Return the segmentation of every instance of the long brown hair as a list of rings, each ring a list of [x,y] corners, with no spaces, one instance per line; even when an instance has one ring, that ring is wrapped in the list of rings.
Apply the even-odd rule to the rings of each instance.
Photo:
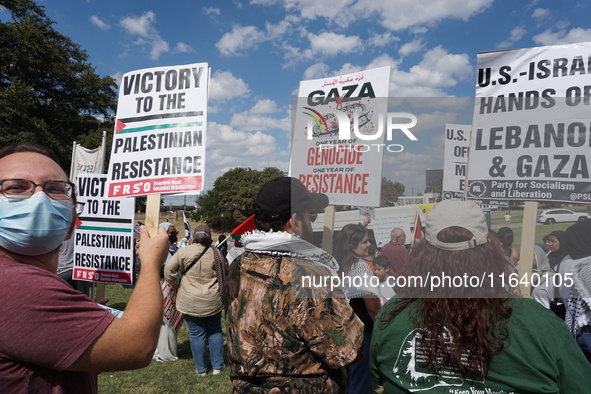
[[[359,258],[364,256],[358,256],[352,252],[362,240],[368,232],[367,228],[360,224],[346,224],[336,236],[333,245],[333,256],[339,264],[340,272],[347,272]]]
[[[501,287],[500,275],[508,272],[507,262],[504,257],[502,246],[494,237],[489,237],[488,242],[471,249],[456,251],[441,250],[424,240],[416,246],[410,254],[405,277],[416,276],[424,278],[434,275],[445,275],[452,278],[460,276],[484,278],[483,286],[479,288],[474,281],[466,288],[458,289],[457,284],[442,285],[434,289],[411,287],[400,289],[402,295],[408,297],[386,305],[386,313],[382,314],[381,323],[387,325],[404,309],[409,308],[414,325],[420,329],[420,335],[416,335],[416,347],[424,350],[426,358],[422,365],[438,372],[447,367],[457,368],[463,377],[486,377],[492,357],[501,352],[508,337],[507,325],[512,309],[507,305],[508,289]],[[457,242],[472,239],[472,233],[464,228],[456,227],[449,227],[440,232],[436,238],[444,242]]]

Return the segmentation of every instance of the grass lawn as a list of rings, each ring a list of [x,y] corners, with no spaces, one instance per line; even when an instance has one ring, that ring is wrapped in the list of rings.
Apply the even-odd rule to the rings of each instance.
[[[213,376],[210,369],[208,375],[204,377],[197,376],[191,354],[189,342],[189,335],[186,323],[183,323],[178,335],[178,354],[179,360],[165,363],[153,361],[147,368],[137,370],[118,372],[107,372],[99,374],[99,393],[225,393],[229,393],[233,390],[229,377],[229,369],[225,367],[220,375]],[[109,300],[108,306],[118,309],[124,310],[133,289],[124,289],[121,285],[109,284],[106,287],[106,295]]]

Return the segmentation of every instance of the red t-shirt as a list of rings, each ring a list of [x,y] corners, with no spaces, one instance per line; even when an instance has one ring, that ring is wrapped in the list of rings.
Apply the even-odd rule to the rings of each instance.
[[[43,269],[0,257],[0,393],[27,393],[31,392],[48,393],[92,393],[97,391],[97,374],[65,371],[99,338],[115,317],[83,294],[73,289],[56,275]]]

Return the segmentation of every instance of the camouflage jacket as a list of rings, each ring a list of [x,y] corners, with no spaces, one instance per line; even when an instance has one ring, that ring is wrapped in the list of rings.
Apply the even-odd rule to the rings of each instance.
[[[303,393],[313,392],[332,393],[345,392],[346,378],[343,366],[355,360],[363,340],[363,323],[357,318],[340,290],[330,291],[323,288],[302,288],[300,278],[304,275],[330,275],[329,271],[316,263],[287,256],[276,256],[247,252],[231,265],[227,283],[230,301],[226,316],[226,328],[231,375],[235,392],[255,392],[276,393],[292,392]],[[304,294],[306,298],[295,296]]]

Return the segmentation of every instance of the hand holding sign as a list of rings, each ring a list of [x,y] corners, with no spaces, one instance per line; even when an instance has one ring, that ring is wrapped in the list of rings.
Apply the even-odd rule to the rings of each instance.
[[[146,226],[140,226],[140,241],[136,244],[137,250],[137,254],[141,262],[142,270],[146,267],[150,267],[157,266],[158,272],[166,259],[169,251],[170,242],[165,229],[160,227],[155,235],[151,237]]]

